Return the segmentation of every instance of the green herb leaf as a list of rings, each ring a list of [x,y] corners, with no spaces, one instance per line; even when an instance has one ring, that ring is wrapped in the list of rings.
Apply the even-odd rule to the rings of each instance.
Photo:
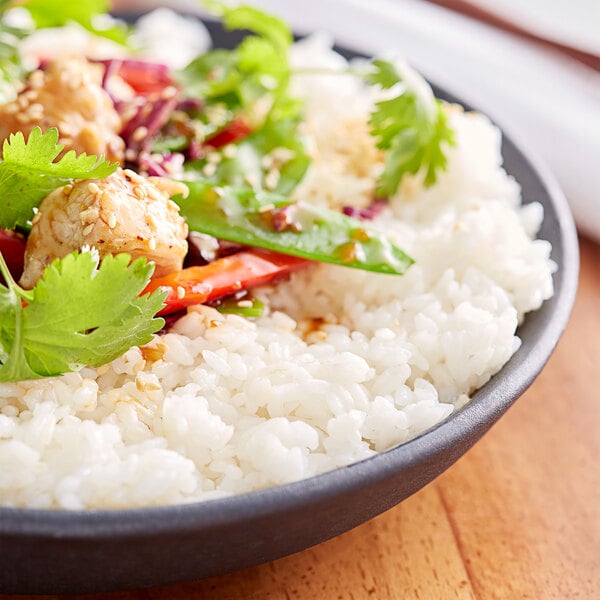
[[[59,2],[48,2],[48,0],[27,0],[21,5],[28,10],[37,28],[60,27],[71,21],[75,22],[96,35],[107,38],[122,44],[127,43],[128,29],[124,23],[116,22],[105,28],[98,26],[98,17],[107,17],[110,7],[110,0],[82,0]]]
[[[424,171],[425,185],[429,186],[436,182],[437,172],[445,169],[447,162],[443,145],[454,145],[454,134],[448,123],[441,101],[437,100],[428,84],[413,71],[406,68],[400,72],[396,66],[384,60],[374,60],[373,71],[367,74],[366,79],[368,83],[388,90],[398,85],[400,94],[390,99],[377,102],[370,118],[371,133],[377,140],[377,147],[386,151],[385,168],[378,182],[376,194],[381,197],[388,197],[396,192],[403,176]]]
[[[253,35],[246,36],[235,50],[218,49],[198,57],[179,74],[178,78],[188,94],[204,100],[209,115],[211,106],[219,108],[221,122],[217,132],[239,116],[252,127],[253,133],[237,143],[234,155],[219,148],[220,160],[207,168],[207,159],[186,164],[186,170],[196,172],[213,183],[262,189],[288,195],[302,179],[310,163],[303,139],[298,131],[302,105],[300,101],[289,96],[288,89],[290,74],[288,55],[293,37],[287,25],[278,18],[249,6],[229,7],[221,2],[210,1],[203,3],[215,14],[222,17],[226,28],[250,31]],[[276,149],[284,149],[285,160],[274,160],[274,168],[269,165],[269,155]],[[208,137],[216,131],[207,115],[204,130]]]
[[[230,50],[218,49],[204,54],[196,58],[182,71],[175,75],[187,95],[204,99],[210,104],[221,104],[230,111],[237,112],[248,109],[260,98],[266,95],[271,95],[271,105],[269,113],[273,113],[281,102],[285,103],[290,74],[288,55],[293,37],[287,25],[276,17],[249,6],[229,7],[218,1],[203,2],[207,8],[217,15],[222,17],[225,28],[247,30],[253,34],[244,38],[237,48]]]
[[[162,328],[165,320],[153,317],[162,308],[165,295],[162,291],[140,297],[151,276],[154,267],[143,258],[130,262],[129,255],[106,256],[98,268],[98,259],[90,252],[70,254],[54,261],[31,291],[22,290],[11,278],[0,253],[0,270],[5,278],[6,286],[0,285],[0,382],[54,376],[79,369],[85,365],[98,366],[117,358],[132,346],[149,342],[153,333]]]
[[[116,170],[118,164],[111,164],[102,157],[98,158],[92,155],[81,154],[77,156],[74,151],[67,152],[60,160],[56,160],[64,147],[58,143],[58,130],[54,127],[43,133],[38,126],[31,131],[27,142],[21,132],[12,135],[3,143],[3,160],[0,164],[0,192],[2,196],[2,204],[0,208],[0,228],[11,229],[18,225],[26,227],[33,214],[33,210],[45,196],[55,189],[75,179],[104,178]]]
[[[216,164],[214,173],[207,176],[205,170],[207,159],[186,163],[186,171],[196,172],[204,179],[214,184],[237,186],[249,186],[258,189],[266,189],[281,194],[290,194],[304,176],[310,163],[304,141],[297,131],[298,121],[296,117],[267,122],[262,128],[236,144],[235,153],[219,151],[220,159]]]
[[[209,234],[215,237],[247,245],[275,251],[285,254],[382,273],[402,274],[414,261],[380,232],[366,224],[337,212],[301,203],[293,203],[283,195],[258,192],[245,188],[223,187],[199,181],[188,181],[189,193],[186,199],[179,195],[173,198],[181,208],[181,213],[186,219],[191,230]]]

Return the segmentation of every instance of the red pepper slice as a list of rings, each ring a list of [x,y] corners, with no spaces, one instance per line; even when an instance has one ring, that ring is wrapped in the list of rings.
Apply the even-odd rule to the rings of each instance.
[[[190,306],[203,303],[236,293],[241,290],[264,284],[278,276],[286,274],[311,263],[309,260],[268,251],[255,249],[241,252],[222,258],[203,266],[195,266],[174,272],[166,276],[152,279],[143,293],[149,293],[159,288],[169,292],[165,301],[166,305],[158,314],[163,315],[171,314]]]
[[[213,147],[214,148],[220,148],[232,143],[238,142],[249,136],[252,132],[252,129],[247,122],[240,118],[235,118],[219,131],[205,140],[204,145]]]
[[[114,74],[118,74],[136,93],[144,95],[161,92],[168,86],[174,85],[174,81],[170,74],[168,66],[164,64],[141,60],[131,59],[111,59],[107,60],[98,61],[104,64],[107,70],[107,76]]]

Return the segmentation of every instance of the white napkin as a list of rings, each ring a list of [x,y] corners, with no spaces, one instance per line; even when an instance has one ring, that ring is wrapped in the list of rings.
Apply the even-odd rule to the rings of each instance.
[[[569,201],[580,231],[600,240],[600,74],[559,53],[513,35],[431,4],[417,0],[302,0],[293,1],[254,0],[254,4],[280,15],[299,33],[321,30],[329,31],[340,44],[369,54],[397,52],[432,81],[489,115],[524,149],[542,156],[559,181]],[[199,10],[195,0],[168,0],[164,2],[137,0],[122,0],[116,5],[141,10],[161,4],[192,12]]]

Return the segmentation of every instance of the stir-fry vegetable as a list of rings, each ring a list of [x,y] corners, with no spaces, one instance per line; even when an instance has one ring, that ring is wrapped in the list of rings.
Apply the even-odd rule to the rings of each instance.
[[[152,292],[159,289],[167,292],[165,306],[159,314],[164,315],[171,314],[190,306],[207,302],[264,284],[279,276],[308,265],[311,262],[295,257],[262,250],[241,251],[230,256],[219,259],[206,265],[190,267],[167,276],[152,279],[144,292]]]
[[[185,198],[178,196],[174,197],[188,223],[189,228],[223,239],[304,258],[389,274],[402,274],[413,262],[409,256],[379,232],[362,222],[337,212],[302,203],[293,203],[287,198],[276,194],[256,193],[249,189],[216,186],[203,182],[187,182],[191,193]]]

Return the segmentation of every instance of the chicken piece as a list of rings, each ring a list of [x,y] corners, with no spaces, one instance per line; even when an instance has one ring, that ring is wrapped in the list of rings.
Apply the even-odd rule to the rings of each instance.
[[[188,247],[186,239],[188,232],[187,224],[179,214],[179,208],[169,196],[189,191],[185,185],[166,178],[154,177],[147,179],[131,171],[120,169],[105,179],[85,180],[67,185],[52,192],[42,202],[34,218],[25,253],[25,267],[20,283],[24,288],[32,288],[51,262],[85,246],[96,247],[101,257],[107,254],[129,253],[134,259],[143,256],[156,263],[155,275],[162,276],[181,269]]]
[[[36,125],[44,131],[56,126],[59,131],[59,143],[65,146],[63,153],[73,149],[77,153],[104,155],[110,160],[122,163],[126,144],[118,134],[122,127],[122,122],[109,95],[102,87],[104,66],[76,58],[68,58],[49,63],[45,70],[36,70],[30,74],[23,89],[15,100],[0,106],[0,142],[8,137],[10,133],[22,131],[26,137]]]

